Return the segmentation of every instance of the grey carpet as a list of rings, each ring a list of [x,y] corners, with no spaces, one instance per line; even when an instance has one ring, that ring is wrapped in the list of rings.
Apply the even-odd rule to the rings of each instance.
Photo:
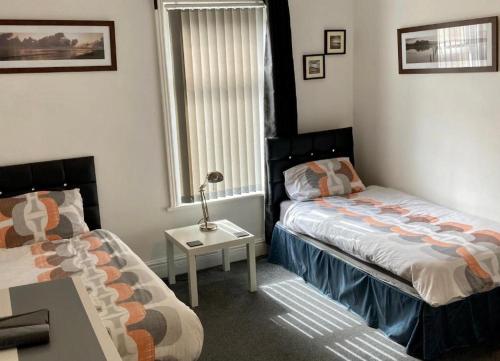
[[[339,360],[344,361],[385,361],[416,360],[405,354],[402,347],[386,338],[382,333],[366,326],[362,319],[348,311],[344,307],[322,295],[295,275],[276,265],[270,264],[264,258],[257,262],[258,292],[253,294],[247,292],[246,262],[232,263],[230,272],[223,272],[219,267],[198,272],[200,306],[195,309],[204,327],[205,339],[201,361],[276,361],[280,360],[307,361]],[[492,349],[477,348],[464,350],[447,355],[445,360],[467,360],[500,361],[500,352]],[[187,275],[179,275],[177,279],[177,284],[170,287],[182,301],[188,303]]]

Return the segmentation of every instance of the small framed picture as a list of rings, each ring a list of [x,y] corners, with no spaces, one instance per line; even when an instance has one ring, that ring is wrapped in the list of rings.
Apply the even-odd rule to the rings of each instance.
[[[346,54],[346,30],[325,30],[325,54],[328,55],[342,54]]]
[[[114,21],[33,20],[0,20],[0,73],[27,73],[50,72],[111,71],[117,70],[114,25]]]
[[[310,55],[303,55],[303,70],[304,80],[320,79],[324,79],[326,75],[325,72],[325,58],[324,54],[314,54]]]

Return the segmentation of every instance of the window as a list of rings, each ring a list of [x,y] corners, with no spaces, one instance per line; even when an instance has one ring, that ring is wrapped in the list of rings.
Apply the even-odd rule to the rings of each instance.
[[[171,177],[172,202],[176,205],[199,201],[198,191],[208,172],[217,170],[224,174],[223,183],[211,184],[207,193],[207,200],[263,192],[263,180],[264,57],[266,33],[266,14],[264,4],[260,1],[239,2],[211,1],[164,1],[159,16],[160,47],[163,66],[164,104],[167,117],[166,127]]]

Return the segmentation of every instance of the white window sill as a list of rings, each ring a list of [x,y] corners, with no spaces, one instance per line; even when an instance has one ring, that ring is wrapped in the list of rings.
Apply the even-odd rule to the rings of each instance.
[[[252,193],[244,194],[240,195],[232,196],[211,200],[207,200],[207,204],[221,204],[242,199],[255,198],[263,198],[265,193],[263,192],[254,192]],[[192,208],[199,208],[201,203],[200,201],[192,203],[184,203],[173,206],[168,208],[166,212],[171,212],[181,210],[186,210]]]

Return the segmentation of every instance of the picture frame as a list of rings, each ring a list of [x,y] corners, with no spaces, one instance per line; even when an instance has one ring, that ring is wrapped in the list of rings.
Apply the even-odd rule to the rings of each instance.
[[[450,73],[482,72],[498,72],[498,17],[487,17],[483,18],[449,22],[423,26],[411,27],[398,29],[398,42],[399,74],[407,74]]]
[[[78,72],[87,71],[117,71],[115,32],[114,21],[62,20],[0,20],[0,73]]]
[[[303,76],[304,80],[323,79],[326,77],[325,64],[325,54],[310,54],[303,56]]]
[[[346,30],[330,30],[324,30],[324,53],[327,55],[339,55],[346,54]]]

